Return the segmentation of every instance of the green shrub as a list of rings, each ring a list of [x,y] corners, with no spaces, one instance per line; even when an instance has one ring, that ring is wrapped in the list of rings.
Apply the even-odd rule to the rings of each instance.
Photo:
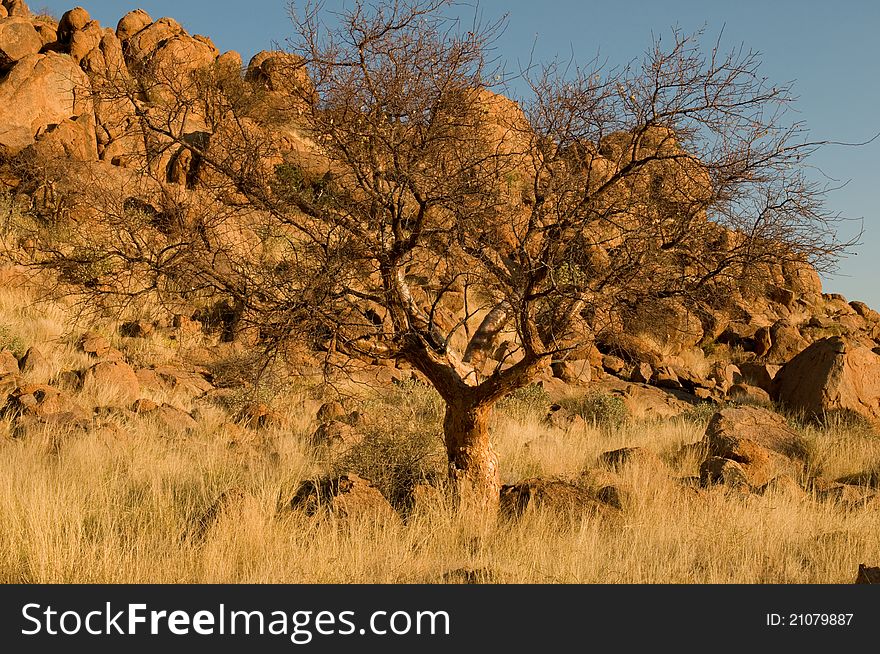
[[[713,402],[701,402],[692,406],[681,414],[681,418],[699,425],[705,427],[714,414],[724,408],[724,405]]]
[[[615,428],[620,426],[629,418],[629,411],[622,397],[610,393],[599,391],[592,391],[582,396],[563,398],[559,403],[563,408],[573,414],[580,416],[586,421],[602,427]]]
[[[521,420],[537,416],[541,417],[546,414],[551,402],[546,390],[540,384],[530,384],[514,391],[498,402],[498,410],[515,419]]]
[[[21,358],[25,353],[27,349],[26,344],[20,336],[14,332],[14,330],[7,325],[0,324],[0,351],[5,350],[10,350],[17,358]]]
[[[420,431],[408,429],[403,425],[396,429],[374,426],[367,428],[367,432],[362,441],[341,453],[330,464],[331,473],[337,475],[353,472],[370,481],[389,501],[398,510],[406,511],[412,507],[414,489],[418,484],[435,482],[444,475],[445,456],[442,450],[442,440],[437,432]]]
[[[360,418],[356,428],[364,436],[360,442],[337,454],[328,462],[330,472],[335,475],[353,472],[374,484],[396,509],[405,512],[412,507],[413,489],[419,484],[445,478],[446,459],[442,434],[445,404],[434,388],[415,379],[408,379],[394,383],[361,403]]]

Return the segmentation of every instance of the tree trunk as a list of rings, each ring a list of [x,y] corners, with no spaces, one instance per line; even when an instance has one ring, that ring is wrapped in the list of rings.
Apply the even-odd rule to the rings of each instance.
[[[493,514],[497,511],[500,498],[500,479],[497,457],[490,444],[488,425],[494,403],[475,404],[467,401],[454,401],[447,404],[444,426],[445,440],[449,465],[449,474],[456,500],[464,510],[487,510]]]

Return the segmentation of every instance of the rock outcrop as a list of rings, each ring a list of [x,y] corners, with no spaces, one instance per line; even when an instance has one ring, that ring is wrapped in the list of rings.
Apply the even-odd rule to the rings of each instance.
[[[35,142],[36,138],[50,127],[85,116],[87,123],[93,113],[88,78],[79,66],[68,56],[52,52],[45,54],[29,54],[16,63],[0,84],[0,152],[9,155],[17,154]]]
[[[374,520],[378,519],[396,521],[398,517],[388,500],[368,481],[353,473],[349,473],[336,477],[328,477],[313,481],[306,481],[301,484],[289,504],[291,509],[302,511],[308,515],[315,515],[325,511],[338,518]]]
[[[43,44],[42,40],[31,22],[25,18],[15,17],[0,18],[0,72],[7,70],[17,62],[27,56],[39,53]]]
[[[762,408],[744,406],[724,409],[714,415],[707,426],[705,437],[708,454],[700,469],[701,482],[705,485],[720,482],[757,488],[762,487],[781,473],[796,476],[802,472],[807,455],[807,446],[801,437],[789,427],[782,416]]]
[[[880,355],[867,347],[850,342],[841,337],[830,337],[814,343],[790,361],[778,373],[773,382],[774,396],[787,409],[804,412],[807,416],[818,417],[834,413],[854,414],[875,423],[880,422]]]

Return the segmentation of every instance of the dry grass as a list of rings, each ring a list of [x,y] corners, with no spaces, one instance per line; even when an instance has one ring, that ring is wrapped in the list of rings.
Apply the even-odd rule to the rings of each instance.
[[[67,435],[60,449],[51,446],[57,437],[0,440],[0,582],[375,582],[384,583],[441,581],[445,572],[462,568],[482,570],[495,582],[650,583],[818,583],[851,581],[857,565],[880,552],[880,512],[780,494],[747,495],[721,488],[697,492],[674,478],[695,473],[694,460],[665,471],[636,462],[619,472],[619,484],[630,492],[621,521],[587,520],[561,527],[551,515],[533,514],[514,524],[480,525],[454,511],[441,495],[416,507],[406,524],[320,520],[278,510],[299,481],[317,473],[322,466],[306,443],[308,417],[300,417],[300,427],[271,433],[272,448],[232,448],[209,414],[196,434],[169,435],[141,421],[118,429]],[[577,476],[607,449],[641,444],[663,456],[700,437],[701,426],[684,420],[628,424],[616,430],[585,429],[566,431],[501,415],[494,431],[506,481],[534,475]],[[880,456],[880,441],[870,433],[811,434],[823,471],[846,473]],[[234,488],[241,494],[200,534],[200,520],[221,493]]]
[[[485,581],[504,583],[849,583],[859,563],[876,564],[880,545],[880,510],[822,501],[807,493],[745,494],[720,487],[698,491],[679,480],[697,474],[699,456],[674,457],[681,446],[700,440],[708,416],[652,422],[629,421],[619,425],[581,423],[565,430],[543,422],[548,399],[532,388],[503,403],[494,420],[493,435],[505,483],[533,476],[612,480],[627,493],[621,520],[588,519],[562,525],[556,517],[536,512],[515,523],[488,524],[456,511],[441,493],[423,496],[404,522],[332,521],[279,510],[300,482],[344,463],[424,474],[443,472],[439,430],[443,409],[433,392],[416,384],[392,387],[357,403],[376,446],[407,442],[406,449],[359,452],[357,460],[315,449],[308,442],[319,400],[308,387],[272,385],[264,395],[282,415],[283,425],[244,440],[229,431],[230,411],[219,403],[165,391],[144,391],[145,396],[190,410],[200,425],[191,433],[174,433],[141,417],[111,414],[89,432],[53,429],[13,440],[8,418],[0,420],[0,583],[336,582],[422,583],[444,581],[451,570],[476,570]],[[85,367],[90,361],[72,345],[78,333],[73,314],[61,304],[38,306],[21,286],[5,284],[0,291],[0,321],[21,348],[37,345],[52,364],[29,381],[47,381],[60,371]],[[802,428],[811,445],[811,472],[831,478],[868,469],[880,462],[880,437],[874,432],[842,423],[823,428]],[[148,339],[121,339],[108,327],[106,334],[128,357],[148,364],[180,356],[185,345],[158,334]],[[636,461],[616,473],[599,469],[596,460],[603,451],[630,446],[644,446],[669,463],[667,467]],[[230,490],[232,499],[212,522],[204,520],[219,497]],[[105,404],[104,390],[75,398],[87,407]]]

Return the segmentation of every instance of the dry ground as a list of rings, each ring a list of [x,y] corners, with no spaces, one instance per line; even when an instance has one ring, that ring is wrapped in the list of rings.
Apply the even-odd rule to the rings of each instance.
[[[229,426],[230,414],[214,401],[149,391],[145,396],[175,404],[197,416],[198,430],[180,433],[131,415],[109,413],[101,428],[64,434],[57,426],[21,439],[12,438],[10,419],[0,420],[0,583],[137,582],[356,582],[411,583],[471,580],[507,583],[832,583],[852,581],[858,563],[876,564],[880,553],[880,511],[877,503],[862,505],[818,500],[813,493],[783,490],[758,496],[724,488],[696,489],[679,479],[697,474],[699,454],[675,458],[680,446],[700,440],[709,413],[667,420],[559,428],[543,422],[546,398],[532,389],[504,403],[496,414],[493,433],[505,483],[533,476],[612,480],[627,492],[621,520],[586,518],[569,523],[539,512],[515,522],[483,523],[452,508],[442,492],[422,492],[405,522],[322,519],[282,510],[299,482],[329,470],[357,469],[390,492],[442,472],[439,427],[442,407],[433,392],[417,384],[390,387],[356,401],[369,436],[361,446],[345,453],[316,449],[308,443],[320,399],[315,388],[291,378],[262,391],[282,417],[282,425],[245,435]],[[78,328],[63,304],[33,304],[31,294],[7,280],[0,294],[1,347],[39,346],[49,358],[49,368],[28,374],[31,381],[45,381],[60,371],[89,363],[71,344]],[[823,429],[802,427],[811,445],[811,473],[831,478],[867,469],[880,460],[880,436],[869,430],[834,426]],[[113,338],[128,357],[146,360],[178,356],[189,344],[156,335],[148,340]],[[614,474],[595,463],[602,452],[624,446],[642,446],[660,455],[665,464],[636,461]],[[228,492],[231,499],[212,521],[205,519],[218,497]],[[81,397],[82,404],[101,405],[103,397]]]

